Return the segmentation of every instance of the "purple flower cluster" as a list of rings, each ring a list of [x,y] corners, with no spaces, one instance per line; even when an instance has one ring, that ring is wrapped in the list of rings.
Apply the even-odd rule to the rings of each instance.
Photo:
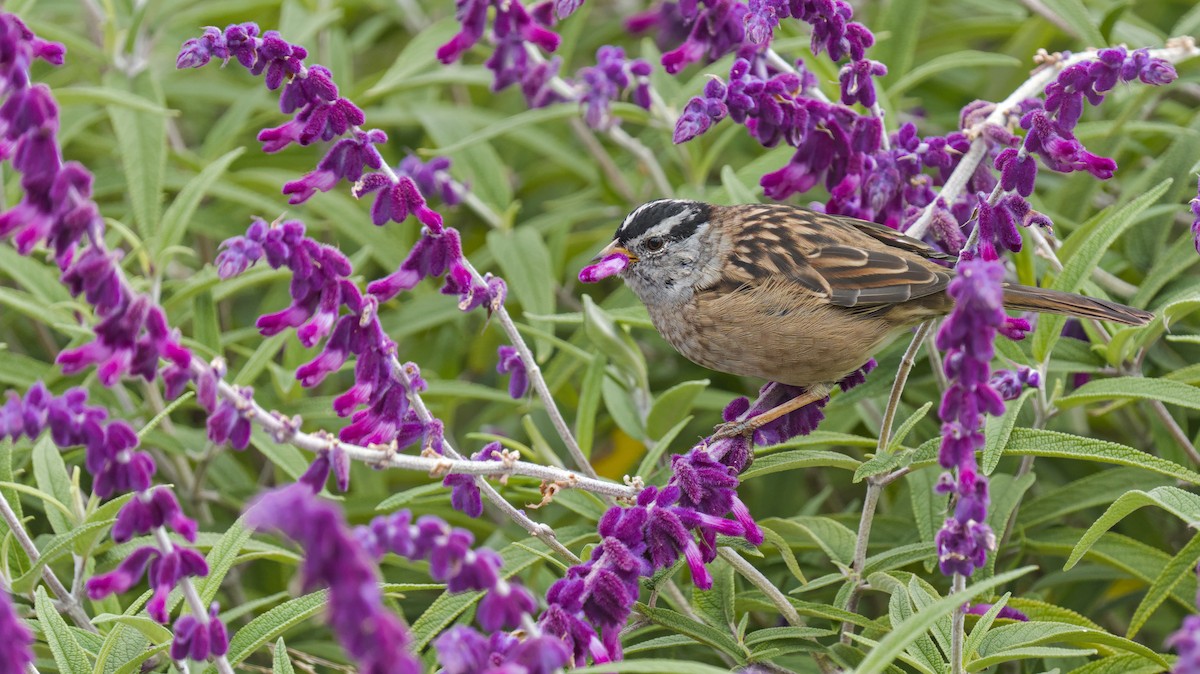
[[[583,665],[589,655],[596,664],[621,658],[619,634],[639,593],[639,578],[668,567],[684,556],[696,585],[705,589],[712,585],[705,564],[716,558],[716,535],[740,536],[757,545],[763,536],[737,495],[738,473],[745,467],[749,453],[724,452],[720,459],[714,457],[714,452],[701,446],[671,458],[673,476],[662,489],[652,486],[642,490],[634,507],[612,507],[601,519],[597,530],[602,538],[588,562],[570,568],[566,576],[553,584],[547,594],[548,606],[537,624],[547,633],[561,637],[570,648],[576,665]],[[731,513],[736,519],[724,518]]]
[[[473,518],[480,517],[483,507],[481,493],[473,475],[451,473],[443,479],[443,486],[451,488],[451,504],[453,508]],[[504,461],[506,457],[499,442],[495,441],[487,444],[478,452],[471,455],[471,461]]]
[[[596,56],[597,65],[579,69],[575,83],[578,90],[580,104],[584,109],[584,120],[592,129],[605,130],[612,126],[611,103],[619,98],[622,91],[632,91],[630,100],[640,107],[647,110],[652,106],[649,84],[650,64],[642,59],[626,60],[623,48],[604,46],[598,49]]]
[[[889,137],[885,148],[883,124],[878,117],[859,114],[845,105],[824,102],[806,95],[816,84],[815,76],[804,70],[779,72],[754,55],[734,61],[728,80],[710,79],[701,95],[690,100],[676,124],[674,142],[687,142],[727,117],[745,126],[753,137],[768,148],[782,142],[797,149],[786,166],[763,176],[760,182],[767,197],[781,200],[821,185],[831,193],[824,210],[899,227],[935,200],[934,186],[942,183],[971,144],[963,133],[955,132],[945,137],[920,138],[914,125],[908,122]],[[966,241],[950,208],[942,202],[938,207],[941,218],[934,232],[949,249],[956,250]],[[996,181],[986,171],[968,183],[971,189],[990,190]],[[866,96],[866,84],[858,82],[855,95]]]
[[[474,538],[470,531],[452,527],[438,517],[426,515],[413,520],[412,512],[402,510],[387,516],[376,517],[368,525],[357,527],[354,532],[362,548],[377,561],[389,552],[414,561],[429,560],[430,576],[436,581],[445,582],[449,592],[484,591],[475,617],[486,632],[519,627],[523,617],[536,611],[536,602],[527,589],[501,577],[500,572],[503,562],[499,554],[487,548],[472,549]]]
[[[552,19],[549,13],[550,4],[542,5],[538,11],[532,13],[518,0],[456,0],[456,17],[461,25],[461,30],[452,39],[437,50],[437,58],[443,63],[448,64],[457,60],[484,36],[490,6],[495,8],[491,37],[497,48],[496,54],[505,53],[504,60],[515,58],[515,51],[524,51],[524,42],[531,42],[547,52],[556,51],[560,41],[560,37],[548,29]]]
[[[427,227],[441,229],[441,216],[428,207],[414,174],[420,174],[427,186],[440,192],[448,204],[458,202],[453,189],[444,192],[445,180],[438,174],[448,168],[448,160],[430,170],[411,165],[399,173],[385,165],[376,146],[388,140],[383,130],[359,128],[365,123],[365,115],[353,102],[340,96],[329,69],[319,65],[305,66],[306,49],[289,43],[276,31],[267,31],[260,36],[260,28],[254,23],[230,24],[224,31],[208,26],[203,35],[184,42],[177,60],[177,68],[202,67],[215,58],[225,64],[234,58],[255,75],[266,73],[265,82],[269,90],[281,89],[280,110],[286,114],[295,114],[292,120],[278,127],[263,130],[258,137],[267,153],[278,152],[293,143],[303,146],[348,135],[333,144],[314,170],[297,180],[286,183],[282,190],[292,204],[302,203],[317,193],[330,190],[343,179],[352,184],[355,198],[377,194],[371,210],[373,222],[378,226],[390,221],[402,222],[411,214]]]
[[[743,437],[720,439],[671,458],[672,476],[664,487],[649,486],[639,494],[635,507],[613,507],[601,518],[598,529],[602,539],[588,562],[572,567],[547,593],[548,606],[537,622],[545,632],[561,637],[569,646],[576,666],[584,664],[589,657],[599,664],[621,658],[621,648],[618,636],[639,594],[639,579],[685,559],[697,588],[708,588],[713,583],[705,565],[716,557],[717,535],[740,536],[756,545],[762,542],[762,533],[737,495],[738,475],[752,459],[750,443]],[[827,401],[819,401],[769,423],[756,433],[756,442],[777,442],[812,431],[823,416],[820,409]],[[753,408],[745,398],[735,400],[726,408],[725,419],[731,421],[761,412],[798,393],[794,388],[772,383],[765,386]],[[860,383],[874,365],[874,360],[842,381],[843,391]]]
[[[572,89],[571,99],[577,101],[583,109],[585,122],[595,130],[608,130],[615,122],[611,114],[611,104],[627,92],[634,103],[644,109],[650,109],[651,98],[649,86],[650,64],[640,59],[626,59],[623,48],[603,45],[596,53],[597,65],[580,68],[572,83],[557,79],[562,61],[557,56],[547,61],[529,53],[529,44],[551,53],[557,48],[559,37],[548,28],[555,22],[555,13],[561,18],[571,14],[583,0],[563,0],[541,3],[528,10],[517,0],[458,0],[456,15],[463,29],[448,43],[439,48],[437,56],[444,64],[455,61],[482,37],[487,26],[488,6],[496,7],[492,31],[494,50],[484,65],[494,73],[492,91],[499,91],[518,84],[530,108],[538,108],[569,100],[566,92]]]
[[[511,375],[508,389],[511,397],[515,399],[522,399],[528,391],[529,381],[525,363],[521,359],[517,349],[509,345],[503,345],[498,348],[498,357],[497,372],[502,374],[507,373]]]
[[[485,637],[469,627],[459,625],[451,627],[433,641],[444,674],[552,674],[561,670],[567,663],[570,655],[564,642],[556,637],[544,635],[528,635],[523,641],[506,632],[493,632],[490,636]]]
[[[95,365],[99,381],[108,387],[129,374],[152,382],[158,377],[160,359],[168,362],[162,373],[169,392],[177,393],[190,378],[191,353],[181,345],[179,333],[170,329],[164,312],[149,296],[133,293],[118,265],[120,257],[104,248],[104,223],[92,198],[92,175],[78,163],[64,163],[58,140],[57,104],[46,86],[31,87],[27,69],[35,56],[61,65],[63,48],[38,39],[13,15],[0,14],[0,71],[3,83],[0,122],[4,141],[0,158],[9,159],[20,173],[25,194],[20,204],[0,215],[0,236],[11,235],[18,252],[27,254],[41,242],[52,248],[62,274],[61,280],[74,296],[83,296],[99,318],[93,342],[59,353],[58,362],[67,375]],[[196,536],[196,523],[183,515],[174,494],[165,488],[151,489],[155,463],[148,453],[137,450],[138,436],[125,421],[108,420],[105,409],[86,405],[87,393],[76,388],[54,397],[39,381],[21,398],[10,391],[0,413],[0,437],[35,436],[48,427],[58,447],[85,445],[85,465],[93,477],[93,492],[101,499],[132,490],[136,495],[119,510],[112,534],[118,543],[152,531],[160,535],[164,547],[147,546],[137,549],[112,572],[87,580],[88,595],[95,599],[127,590],[147,574],[155,594],[146,607],[153,619],[167,623],[166,596],[185,577],[206,575],[205,559],[192,549],[171,545],[162,527],[169,527],[191,542]],[[188,652],[205,658],[222,655],[227,647],[223,628],[203,621],[209,636],[202,648],[193,637]]]
[[[409,635],[400,619],[384,607],[379,585],[378,571],[370,553],[349,526],[338,508],[315,497],[309,485],[296,484],[265,493],[247,511],[247,524],[258,529],[276,531],[292,539],[305,551],[300,569],[304,591],[311,591],[321,587],[328,587],[327,614],[329,627],[349,656],[354,659],[363,674],[419,674],[423,669],[418,661],[407,649]]]
[[[826,397],[780,417],[756,429],[753,439],[754,443],[761,445],[778,444],[797,436],[810,434],[825,416],[822,409],[830,400]],[[730,402],[723,411],[723,420],[728,423],[752,418],[777,406],[795,398],[804,393],[804,388],[773,382],[769,382],[760,389],[758,397],[752,406],[747,397],[739,397]],[[878,365],[873,358],[838,383],[841,390],[846,391],[864,382],[866,375]],[[744,451],[749,452],[748,445]]]
[[[203,556],[191,548],[173,546],[168,551],[151,545],[140,547],[130,554],[111,572],[90,578],[86,583],[88,595],[91,599],[98,600],[113,594],[124,593],[140,582],[142,577],[146,575],[154,595],[147,604],[147,611],[152,618],[163,623],[169,620],[166,603],[169,594],[183,578],[207,576],[208,568]]]
[[[1004,401],[1013,400],[1019,397],[1024,387],[1039,388],[1041,383],[1041,378],[1038,371],[1025,366],[1020,366],[1014,370],[1008,369],[1000,370],[994,373],[989,380],[989,386],[999,394]]]
[[[424,437],[425,445],[440,453],[439,432],[430,424],[421,423],[409,404],[408,392],[424,390],[425,385],[415,364],[404,365],[401,372],[394,371],[393,356],[397,347],[379,323],[377,313],[380,297],[373,292],[363,293],[349,278],[353,268],[339,250],[306,237],[303,222],[287,221],[270,225],[257,218],[244,235],[224,242],[216,263],[222,274],[236,274],[263,257],[272,268],[288,267],[294,275],[290,286],[293,302],[286,310],[260,317],[257,324],[262,334],[275,334],[291,326],[304,346],[313,347],[326,338],[324,349],[317,357],[297,369],[296,377],[305,388],[315,386],[343,365],[351,354],[356,357],[355,385],[335,399],[334,408],[340,417],[351,416],[351,423],[342,429],[339,438],[350,443],[406,446]],[[457,249],[457,233],[448,229],[438,240],[453,240]],[[415,270],[417,280],[431,271],[427,265]]]
[[[1168,84],[1176,79],[1176,72],[1168,62],[1151,57],[1145,48],[1129,52],[1123,46],[1098,50],[1095,59],[1068,65],[1046,89],[1043,108],[1030,111],[1021,120],[1021,127],[1028,131],[1022,148],[1027,152],[1041,157],[1050,169],[1062,172],[1085,170],[1102,180],[1111,177],[1117,166],[1112,159],[1096,156],[1086,151],[1072,133],[1082,114],[1085,99],[1093,105],[1099,105],[1107,92],[1113,89],[1117,83],[1138,80],[1151,85]],[[1029,171],[1035,171],[1031,162]]]
[[[108,420],[107,411],[100,407],[86,405],[87,391],[74,387],[60,396],[53,396],[41,382],[36,382],[21,399],[14,391],[6,391],[6,401],[0,408],[0,439],[8,438],[14,441],[24,435],[32,440],[48,428],[57,447],[64,448],[83,445],[86,449],[85,464],[94,479],[93,491],[98,497],[106,499],[119,492],[149,490],[155,469],[154,460],[145,452],[136,450],[138,439],[132,427],[122,420]],[[123,506],[118,518],[118,525],[124,521],[141,521],[134,513],[138,507],[136,499]]]
[[[1198,180],[1198,196],[1189,202],[1190,210],[1193,217],[1193,221],[1191,225],[1191,229],[1194,239],[1194,244],[1198,253],[1200,253],[1200,180]]]
[[[987,478],[977,473],[975,452],[984,446],[982,427],[984,414],[1002,415],[1005,409],[1002,396],[988,383],[996,333],[1006,322],[1002,289],[1003,267],[997,262],[984,259],[960,261],[957,274],[947,291],[955,301],[955,308],[943,324],[936,338],[938,348],[946,351],[944,370],[950,382],[938,411],[943,423],[938,463],[956,473],[944,475],[938,486],[939,492],[956,494],[953,516],[947,519],[935,539],[941,571],[946,575],[957,574],[968,576],[985,563],[987,552],[995,547],[995,537],[986,521],[988,486]]]
[[[34,664],[34,654],[32,650],[33,635],[19,618],[7,591],[0,589],[0,632],[5,638],[0,641],[0,674],[26,674],[28,665]]]

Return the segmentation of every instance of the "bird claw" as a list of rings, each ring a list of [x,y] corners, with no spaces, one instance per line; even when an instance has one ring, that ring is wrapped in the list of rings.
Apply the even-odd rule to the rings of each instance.
[[[753,435],[755,428],[753,424],[749,421],[741,421],[739,422],[729,422],[721,424],[715,427],[712,437],[713,440],[727,439],[742,436],[749,438]]]

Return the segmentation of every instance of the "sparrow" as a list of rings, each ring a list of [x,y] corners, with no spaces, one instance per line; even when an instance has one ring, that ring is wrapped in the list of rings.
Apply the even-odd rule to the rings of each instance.
[[[955,305],[946,290],[956,271],[946,264],[958,259],[886,226],[845,216],[831,215],[785,204],[715,205],[696,201],[665,199],[647,203],[630,212],[597,259],[623,254],[629,261],[619,274],[646,307],[653,324],[666,341],[689,360],[712,370],[805,387],[806,395],[740,425],[718,432],[723,437],[754,429],[787,412],[824,397],[834,385],[897,336],[922,323],[948,315]],[[1131,325],[1145,325],[1154,314],[1100,299],[1041,288],[1004,283],[1005,308],[1104,320]]]

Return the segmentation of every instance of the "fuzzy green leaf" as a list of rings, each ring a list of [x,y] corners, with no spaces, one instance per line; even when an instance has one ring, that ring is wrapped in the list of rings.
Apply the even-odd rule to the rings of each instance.
[[[1106,512],[1091,525],[1076,545],[1063,568],[1071,569],[1096,541],[1115,524],[1134,511],[1146,506],[1154,505],[1178,517],[1191,527],[1200,522],[1200,496],[1172,486],[1164,486],[1147,491],[1136,490],[1128,492],[1113,502]]]
[[[38,586],[35,595],[35,605],[42,632],[46,639],[58,669],[65,674],[90,674],[92,666],[86,653],[80,645],[69,627],[48,596],[44,587]]]

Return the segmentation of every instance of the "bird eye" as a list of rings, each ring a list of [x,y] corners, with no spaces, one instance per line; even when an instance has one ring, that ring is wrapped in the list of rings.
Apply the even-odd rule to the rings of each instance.
[[[665,242],[664,238],[660,236],[655,236],[647,239],[644,243],[644,248],[649,252],[657,252],[663,249]]]

